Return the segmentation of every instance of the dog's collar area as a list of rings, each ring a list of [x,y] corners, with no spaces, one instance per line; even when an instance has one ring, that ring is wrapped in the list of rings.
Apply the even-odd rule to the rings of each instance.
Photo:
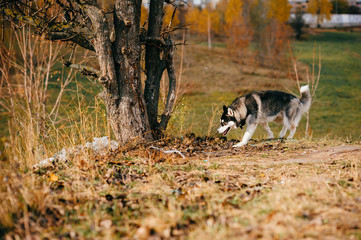
[[[245,120],[241,120],[240,122],[236,121],[236,126],[242,129],[244,128],[242,127],[246,124]]]

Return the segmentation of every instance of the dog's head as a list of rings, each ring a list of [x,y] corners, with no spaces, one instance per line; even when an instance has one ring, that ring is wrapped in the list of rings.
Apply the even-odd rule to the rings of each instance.
[[[224,106],[223,107],[223,113],[221,117],[221,125],[217,130],[217,131],[225,136],[230,130],[230,129],[234,128],[236,129],[238,124],[236,119],[234,110],[231,108]]]

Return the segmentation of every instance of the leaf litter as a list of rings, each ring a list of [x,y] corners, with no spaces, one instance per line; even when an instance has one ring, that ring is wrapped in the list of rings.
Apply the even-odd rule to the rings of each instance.
[[[17,177],[13,175],[6,176],[13,192],[4,202],[31,198],[24,203],[29,206],[30,220],[20,211],[14,209],[10,211],[14,218],[20,220],[6,228],[8,236],[26,236],[25,223],[29,222],[32,236],[57,236],[64,239],[105,238],[110,235],[114,239],[185,239],[202,239],[212,236],[219,239],[255,239],[262,238],[297,239],[311,237],[322,240],[324,236],[346,239],[352,239],[360,233],[361,226],[360,187],[360,159],[355,157],[361,152],[359,145],[334,148],[330,142],[322,142],[270,140],[250,141],[250,145],[240,149],[231,148],[236,141],[223,138],[198,137],[190,134],[182,138],[165,139],[146,145],[134,146],[128,149],[113,149],[104,154],[89,151],[83,156],[75,156],[63,165],[53,165],[43,171],[36,172],[34,185],[39,187],[44,180],[49,183],[42,192],[43,199],[50,199],[43,204],[34,195],[39,194],[40,188],[24,198],[24,185],[17,185]],[[320,160],[312,162],[286,161],[290,159],[307,159],[307,157]]]

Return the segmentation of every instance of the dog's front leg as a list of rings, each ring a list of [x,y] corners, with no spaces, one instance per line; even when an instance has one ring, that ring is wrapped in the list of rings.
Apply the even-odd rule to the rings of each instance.
[[[255,124],[252,124],[248,125],[245,133],[241,142],[233,146],[234,147],[240,147],[246,145],[247,143],[251,138],[253,134],[257,127],[257,124],[253,123]]]

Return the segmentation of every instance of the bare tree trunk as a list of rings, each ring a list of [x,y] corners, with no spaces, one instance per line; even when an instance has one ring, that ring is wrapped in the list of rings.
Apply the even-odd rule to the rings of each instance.
[[[207,29],[208,31],[208,48],[210,49],[212,48],[211,35],[211,22],[210,13],[208,13]]]
[[[140,46],[139,33],[141,9],[141,0],[115,0],[115,6],[114,23],[115,25],[116,41],[113,48],[115,49],[114,55],[117,77],[117,81],[121,89],[119,89],[119,105],[115,112],[110,111],[109,114],[113,114],[112,121],[113,130],[117,132],[118,136],[118,141],[125,143],[132,139],[145,140],[151,140],[152,138],[145,102],[141,91],[140,62],[141,50]]]
[[[166,66],[168,74],[169,82],[169,87],[166,106],[161,116],[161,121],[159,125],[159,129],[161,130],[165,130],[170,119],[174,103],[175,103],[176,97],[176,76],[173,59],[174,54],[175,50],[174,44],[172,39],[170,35],[169,37],[166,41],[168,48],[167,46],[166,53],[167,51],[166,60]]]
[[[95,48],[100,66],[101,75],[99,79],[104,86],[105,90],[102,95],[106,106],[109,119],[114,133],[120,144],[124,145],[131,142],[138,142],[147,141],[152,139],[146,108],[140,89],[140,47],[139,36],[140,14],[140,7],[141,1],[123,0],[115,0],[114,25],[116,37],[116,41],[111,46],[108,23],[106,18],[99,8],[87,4],[86,9],[88,15],[91,19],[95,32],[94,48]]]
[[[174,105],[176,94],[176,78],[173,59],[174,51],[174,43],[170,34],[168,33],[161,33],[162,29],[163,8],[164,0],[152,0],[150,3],[150,8],[148,26],[148,33],[146,37],[146,47],[145,64],[147,78],[144,92],[144,96],[147,106],[149,120],[153,135],[157,138],[162,136],[162,131],[166,129]],[[165,108],[159,120],[158,117],[158,107],[160,87],[161,78],[165,69],[167,69],[169,81],[169,85],[167,101]],[[174,18],[175,11],[174,10],[173,16]]]
[[[161,78],[165,68],[164,60],[163,62],[160,58],[160,54],[162,50],[159,44],[161,43],[154,42],[154,43],[146,45],[145,65],[147,78],[145,85],[144,95],[147,106],[148,115],[151,128],[156,136],[160,133],[157,132],[158,126],[158,104],[160,84]],[[148,32],[147,37],[151,39],[155,39],[160,38],[161,28],[162,27],[163,9],[164,0],[154,0],[150,2],[148,28]]]
[[[44,32],[47,38],[51,40],[69,41],[96,52],[100,69],[99,71],[87,66],[76,65],[67,60],[64,65],[79,70],[85,75],[97,78],[104,88],[102,95],[107,111],[110,124],[119,143],[123,145],[131,142],[148,141],[153,139],[152,133],[156,136],[162,135],[159,133],[166,128],[175,101],[176,81],[173,63],[174,43],[171,36],[173,30],[170,26],[162,33],[163,10],[164,0],[150,0],[150,11],[148,23],[148,33],[141,35],[140,30],[141,0],[114,0],[113,24],[115,35],[114,42],[110,38],[110,29],[109,25],[110,17],[99,8],[96,0],[84,1],[73,0],[48,2],[42,8],[25,0],[13,0],[0,7],[6,16],[14,20],[30,24]],[[158,109],[160,80],[165,69],[167,69],[169,80],[169,87],[166,107],[162,115],[158,119]],[[144,94],[142,92],[140,73],[141,44],[146,44],[146,71],[147,79]],[[173,18],[178,5],[172,2],[175,7]],[[53,16],[48,16],[50,11],[53,10]],[[30,11],[22,11],[19,6]]]

